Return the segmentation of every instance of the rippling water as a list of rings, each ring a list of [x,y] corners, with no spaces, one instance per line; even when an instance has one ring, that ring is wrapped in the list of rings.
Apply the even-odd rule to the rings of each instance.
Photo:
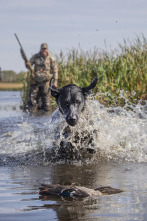
[[[102,220],[147,220],[147,214],[146,210],[147,204],[147,178],[146,174],[147,166],[147,104],[143,105],[139,104],[128,109],[128,107],[105,108],[96,101],[92,100],[88,101],[79,123],[76,127],[68,128],[64,120],[57,110],[54,112],[52,119],[49,113],[45,114],[29,115],[20,111],[21,97],[19,92],[0,92],[0,170],[1,174],[0,181],[0,216],[1,220]],[[41,183],[52,183],[67,184],[74,183],[92,188],[107,185],[122,189],[126,191],[120,194],[90,198],[69,200],[65,198],[57,197],[41,198],[37,193],[39,187]],[[70,142],[75,150],[75,158],[58,159],[58,151],[63,141],[66,148]],[[96,150],[94,154],[87,153],[88,148]]]

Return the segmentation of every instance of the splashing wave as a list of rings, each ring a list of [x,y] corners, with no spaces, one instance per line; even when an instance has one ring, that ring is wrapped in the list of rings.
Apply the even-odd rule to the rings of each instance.
[[[79,123],[74,127],[68,126],[58,109],[53,113],[52,118],[48,118],[48,122],[41,123],[42,119],[40,116],[40,124],[33,123],[28,121],[24,121],[18,125],[19,129],[13,132],[7,132],[2,135],[0,146],[0,164],[4,165],[10,163],[32,164],[36,163],[42,164],[58,158],[61,159],[74,159],[89,159],[89,161],[93,158],[97,160],[102,159],[119,161],[117,160],[122,160],[140,162],[147,162],[147,103],[141,105],[140,103],[135,106],[131,106],[129,109],[125,107],[120,107],[106,108],[97,101],[93,100],[88,100],[84,111],[81,115]]]

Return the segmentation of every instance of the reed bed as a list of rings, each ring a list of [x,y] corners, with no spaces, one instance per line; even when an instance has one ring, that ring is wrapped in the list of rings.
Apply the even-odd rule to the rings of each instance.
[[[57,62],[59,67],[59,81],[58,83],[59,87],[72,83],[82,87],[87,86],[97,77],[98,81],[96,88],[94,90],[95,98],[105,105],[109,106],[124,105],[126,100],[131,103],[141,99],[147,99],[147,40],[142,34],[141,38],[137,37],[134,41],[124,40],[123,44],[118,44],[117,50],[113,50],[109,51],[101,50],[95,47],[93,50],[85,51],[81,49],[76,49],[72,48],[66,55],[62,50],[56,57]]]
[[[97,99],[104,103],[108,105],[124,105],[124,95],[131,102],[135,101],[133,100],[147,99],[147,39],[143,36],[140,38],[138,37],[132,42],[124,40],[124,44],[118,44],[118,50],[111,50],[110,52],[99,50],[101,49],[95,48],[90,51],[86,51],[86,52],[81,49],[71,49],[66,55],[62,51],[57,57],[57,61],[59,65],[59,86],[61,87],[64,85],[71,83],[76,84],[79,86],[87,86],[91,83],[94,78],[98,77],[98,82],[94,92],[97,94]]]

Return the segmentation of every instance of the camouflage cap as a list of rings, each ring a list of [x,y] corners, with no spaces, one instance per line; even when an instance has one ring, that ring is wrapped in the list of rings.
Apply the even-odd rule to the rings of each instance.
[[[48,46],[47,43],[42,43],[41,46],[41,50],[43,48],[47,48],[48,50]]]

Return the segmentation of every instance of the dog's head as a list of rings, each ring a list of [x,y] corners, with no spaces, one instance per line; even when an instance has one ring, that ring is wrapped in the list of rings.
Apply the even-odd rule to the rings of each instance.
[[[84,108],[85,102],[87,95],[91,92],[89,91],[95,87],[97,82],[97,78],[87,87],[82,88],[77,86],[73,84],[70,84],[60,89],[56,88],[56,87],[51,85],[52,78],[50,82],[51,95],[56,98],[56,101],[59,107],[60,112],[62,113],[67,123],[71,126],[75,126],[77,123],[79,119],[80,115]]]

